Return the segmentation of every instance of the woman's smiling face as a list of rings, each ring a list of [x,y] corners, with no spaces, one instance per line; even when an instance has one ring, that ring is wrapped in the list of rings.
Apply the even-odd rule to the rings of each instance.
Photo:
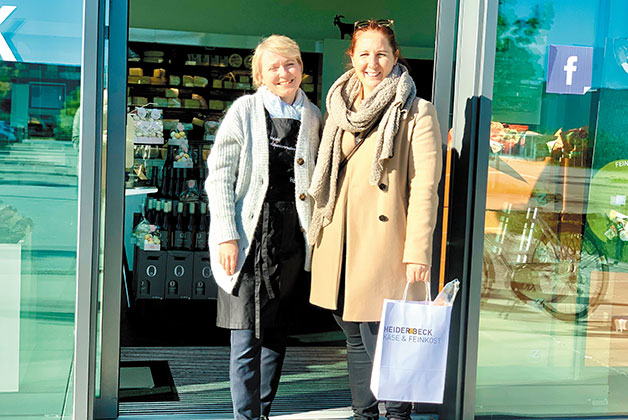
[[[271,51],[265,51],[261,59],[261,82],[268,90],[279,97],[285,102],[289,104],[293,103],[302,79],[302,68],[296,58],[291,58],[282,56]]]
[[[368,30],[360,34],[356,41],[351,60],[357,76],[362,85],[365,99],[372,91],[383,79],[389,75],[397,61],[397,57],[388,40],[380,31]]]

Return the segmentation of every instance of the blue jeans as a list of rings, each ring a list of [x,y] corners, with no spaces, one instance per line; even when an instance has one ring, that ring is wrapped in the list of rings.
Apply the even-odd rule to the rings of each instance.
[[[255,330],[231,330],[230,383],[230,387],[235,420],[258,420],[262,416],[268,417],[271,409],[271,405],[277,391],[286,350],[286,332],[282,329],[268,329],[261,329],[260,339],[255,339]]]
[[[343,321],[341,317],[334,313],[334,318],[345,334],[347,351],[349,381],[352,397],[352,407],[354,414],[354,419],[375,420],[379,419],[378,403],[370,389],[371,374],[379,324],[378,322],[351,322]],[[386,401],[386,418],[393,419],[409,420],[411,415],[412,403],[402,402]]]

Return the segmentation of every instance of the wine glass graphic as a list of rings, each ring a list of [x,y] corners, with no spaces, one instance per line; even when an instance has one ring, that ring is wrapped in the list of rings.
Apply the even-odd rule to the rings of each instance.
[[[615,38],[613,41],[613,50],[614,54],[617,64],[621,66],[626,73],[628,73],[628,38]]]

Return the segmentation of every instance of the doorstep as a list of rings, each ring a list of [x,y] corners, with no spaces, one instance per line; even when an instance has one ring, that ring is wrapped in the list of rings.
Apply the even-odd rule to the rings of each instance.
[[[348,420],[352,419],[352,410],[348,407],[341,409],[336,409],[322,410],[293,414],[283,414],[270,417],[270,420],[328,420],[332,419],[343,420]],[[187,414],[151,415],[128,415],[120,416],[117,420],[233,420],[233,415],[217,414],[195,414],[185,415]],[[412,420],[436,420],[439,418],[435,415],[417,414],[412,414]],[[386,420],[382,416],[381,419]]]

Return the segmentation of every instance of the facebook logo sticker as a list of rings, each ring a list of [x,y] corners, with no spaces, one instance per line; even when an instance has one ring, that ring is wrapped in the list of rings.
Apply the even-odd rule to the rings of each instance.
[[[549,50],[546,93],[574,94],[583,95],[591,88],[592,72],[593,47],[582,47],[558,45],[550,45]]]

